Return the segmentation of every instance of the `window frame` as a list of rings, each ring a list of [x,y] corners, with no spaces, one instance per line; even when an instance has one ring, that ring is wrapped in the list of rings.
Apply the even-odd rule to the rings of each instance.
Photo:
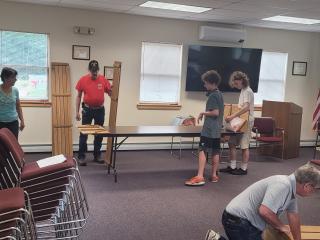
[[[142,41],[141,43],[141,47],[140,54],[141,52],[140,69],[140,79],[139,84],[140,82],[139,91],[139,100],[137,105],[137,109],[142,110],[177,110],[181,109],[181,103],[180,105],[181,99],[181,91],[182,77],[183,63],[184,45],[181,43],[164,42],[160,42]],[[141,69],[143,58],[142,50],[144,45],[142,44],[159,44],[166,45],[164,44],[179,46],[180,50],[180,78],[178,82],[179,86],[177,91],[178,95],[177,102],[159,102],[153,101],[155,102],[149,101],[141,101],[141,85],[142,73]]]
[[[20,97],[20,103],[22,107],[51,107],[51,101],[50,86],[49,86],[51,81],[50,70],[50,37],[49,39],[50,34],[45,32],[37,32],[23,31],[8,29],[4,29],[0,28],[0,33],[5,31],[8,32],[28,33],[31,34],[41,34],[46,35],[47,41],[47,65],[46,69],[47,75],[47,87],[46,85],[47,91],[47,99],[21,99]],[[0,64],[2,66],[7,66],[9,67],[13,65],[8,64],[6,65]]]
[[[286,52],[268,51],[266,50],[262,52],[263,55],[263,52],[270,53],[286,54],[286,61],[284,77],[283,84],[282,95],[283,99],[282,101],[286,100],[285,99],[285,91],[287,78],[288,72],[289,54]],[[256,111],[262,111],[262,102],[254,105]],[[259,74],[259,86],[261,83],[261,79]],[[274,101],[276,101],[277,100],[271,99],[269,100]],[[258,86],[258,90],[259,92],[259,88]],[[254,94],[258,94],[258,91],[257,93]],[[261,70],[261,65],[260,68]]]

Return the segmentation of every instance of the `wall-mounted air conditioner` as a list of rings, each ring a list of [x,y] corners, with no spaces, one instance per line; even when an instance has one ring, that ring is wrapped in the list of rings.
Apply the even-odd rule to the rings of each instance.
[[[205,26],[200,26],[199,36],[199,40],[209,41],[220,42],[237,43],[241,43],[245,41],[246,37],[246,33],[245,29],[240,28],[227,28],[223,27]]]

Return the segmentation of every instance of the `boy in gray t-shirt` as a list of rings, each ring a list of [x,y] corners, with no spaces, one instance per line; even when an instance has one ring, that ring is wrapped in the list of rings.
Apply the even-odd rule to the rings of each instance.
[[[220,75],[214,70],[210,70],[202,75],[201,77],[205,87],[208,91],[208,100],[207,100],[205,112],[201,112],[198,117],[198,123],[205,117],[200,139],[199,148],[199,161],[198,172],[197,176],[193,177],[185,182],[185,185],[190,186],[200,186],[205,184],[204,173],[206,162],[206,153],[211,153],[212,157],[212,167],[211,182],[218,182],[217,169],[219,164],[220,146],[220,137],[223,119],[224,105],[223,97],[221,93],[218,89],[218,86],[221,81]]]

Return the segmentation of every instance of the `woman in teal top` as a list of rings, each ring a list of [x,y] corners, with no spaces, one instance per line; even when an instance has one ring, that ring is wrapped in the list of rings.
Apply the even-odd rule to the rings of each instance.
[[[0,86],[0,128],[7,128],[12,131],[12,132],[18,139],[19,128],[22,132],[25,126],[20,102],[19,97],[19,92],[17,88],[13,87],[16,81],[17,71],[11,68],[4,67],[1,72],[1,79],[3,83]],[[20,120],[20,127],[19,124],[18,117]]]

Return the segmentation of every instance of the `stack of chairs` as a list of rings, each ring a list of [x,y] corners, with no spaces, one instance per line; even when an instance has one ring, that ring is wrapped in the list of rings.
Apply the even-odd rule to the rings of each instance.
[[[78,239],[86,224],[89,214],[89,207],[76,160],[72,158],[67,158],[64,162],[40,168],[36,161],[28,163],[24,162],[24,152],[13,134],[8,129],[4,128],[0,130],[0,159],[1,163],[0,176],[0,188],[4,189],[16,187],[21,187],[28,193],[35,222],[37,235],[37,239]]]
[[[28,196],[26,192],[21,188],[17,187],[3,190],[0,190],[0,239],[28,239],[32,240],[37,239],[35,225],[33,217],[32,212],[30,201]]]

